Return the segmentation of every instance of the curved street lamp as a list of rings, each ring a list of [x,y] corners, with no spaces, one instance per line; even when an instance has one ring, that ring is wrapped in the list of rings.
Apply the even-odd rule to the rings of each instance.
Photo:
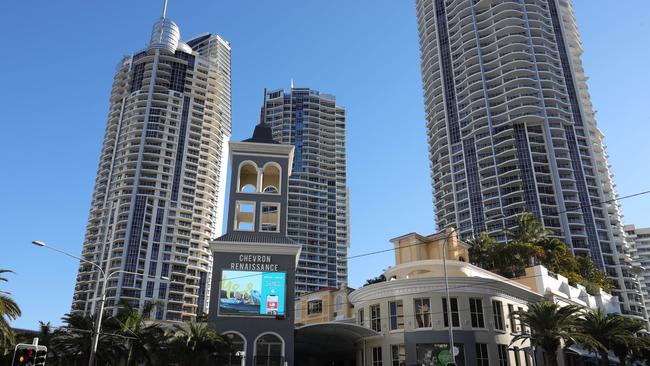
[[[452,230],[445,236],[442,247],[443,265],[445,286],[446,298],[447,316],[447,320],[449,327],[449,351],[452,358],[450,363],[456,364],[456,358],[454,342],[453,333],[452,313],[450,297],[448,276],[446,259],[447,255],[447,247],[448,241],[451,236],[456,233],[456,229],[452,227],[449,227],[442,230],[443,231],[448,229]]]
[[[103,313],[107,290],[107,284],[109,279],[114,276],[121,273],[126,274],[130,274],[169,281],[169,278],[165,277],[157,277],[145,275],[140,273],[122,270],[118,270],[112,271],[107,275],[105,271],[98,264],[50,246],[42,241],[34,240],[32,244],[39,247],[44,247],[59,253],[78,260],[82,262],[93,266],[101,272],[102,276],[102,292],[101,297],[97,305],[98,309],[97,318],[95,324],[95,328],[93,331],[91,349],[89,360],[89,366],[94,366],[95,362],[102,322]]]

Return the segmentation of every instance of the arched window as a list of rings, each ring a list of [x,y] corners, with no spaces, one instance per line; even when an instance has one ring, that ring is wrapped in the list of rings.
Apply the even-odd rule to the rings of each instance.
[[[262,192],[267,193],[279,193],[280,185],[280,169],[278,165],[274,163],[267,163],[263,169],[262,188]]]
[[[258,173],[257,166],[252,162],[248,161],[240,164],[238,179],[239,179],[238,190],[240,192],[253,193],[257,191],[257,187]]]
[[[240,366],[242,357],[237,355],[238,351],[246,352],[246,342],[244,338],[239,333],[231,332],[227,332],[223,334],[227,338],[231,345],[227,360],[225,365],[230,366]]]
[[[337,295],[335,299],[335,311],[339,312],[340,311],[342,310],[343,304],[342,295]]]
[[[256,366],[279,366],[283,365],[284,342],[280,337],[274,334],[267,333],[259,337],[256,341],[255,350],[256,350],[254,364]]]

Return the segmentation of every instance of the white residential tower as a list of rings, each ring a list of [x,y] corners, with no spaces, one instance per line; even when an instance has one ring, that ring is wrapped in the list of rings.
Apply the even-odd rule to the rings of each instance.
[[[207,313],[212,260],[207,241],[220,235],[223,218],[228,143],[231,133],[231,106],[230,45],[218,35],[205,34],[185,42],[181,42],[179,27],[164,14],[154,25],[149,44],[145,49],[123,59],[118,66],[111,92],[109,112],[83,248],[82,257],[101,266],[109,275],[107,309],[112,312],[120,299],[139,307],[148,302],[157,302],[154,318],[174,321],[194,319],[198,314]],[[79,270],[72,309],[93,313],[101,294],[103,278],[93,266],[82,263]],[[136,272],[139,276],[122,272]]]
[[[644,304],[638,300],[639,288],[621,222],[621,215],[608,163],[602,132],[597,127],[581,59],[582,47],[571,2],[567,0],[416,0],[423,84],[436,222],[439,228],[456,226],[464,239],[485,231],[503,241],[503,230],[514,227],[520,214],[530,211],[567,243],[575,254],[588,256],[615,280],[615,292],[623,303],[623,312],[639,317],[645,315]]]
[[[346,120],[345,109],[337,104],[334,96],[306,88],[292,88],[289,92],[279,90],[266,93],[266,103],[262,110],[265,122],[272,127],[274,139],[280,143],[295,145],[295,156],[293,162],[293,171],[289,181],[288,235],[293,241],[302,245],[302,250],[298,267],[296,271],[296,294],[302,294],[328,287],[339,287],[347,282],[347,252],[349,245],[349,207],[346,166]]]

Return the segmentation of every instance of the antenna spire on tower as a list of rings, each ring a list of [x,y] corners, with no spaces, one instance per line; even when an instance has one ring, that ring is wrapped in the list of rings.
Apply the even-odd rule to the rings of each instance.
[[[163,10],[161,18],[162,16],[162,18],[166,18],[167,8],[168,0],[163,0]]]

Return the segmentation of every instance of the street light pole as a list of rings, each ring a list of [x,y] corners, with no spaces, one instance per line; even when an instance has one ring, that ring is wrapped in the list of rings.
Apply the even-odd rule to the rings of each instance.
[[[107,286],[109,279],[115,275],[120,273],[138,275],[144,276],[144,274],[122,270],[113,271],[106,275],[105,271],[97,264],[66,252],[52,247],[41,241],[32,241],[32,244],[40,247],[44,247],[57,252],[76,259],[80,261],[94,266],[102,273],[102,291],[100,299],[97,305],[97,318],[95,322],[95,326],[93,332],[89,362],[88,366],[94,366],[97,352],[101,329],[104,308],[107,292]],[[162,279],[167,279],[163,277],[159,277]],[[150,278],[154,276],[146,276]]]
[[[94,366],[95,364],[96,353],[98,346],[99,336],[101,329],[101,322],[102,320],[104,303],[106,295],[106,285],[108,277],[106,275],[105,271],[99,265],[95,263],[50,246],[41,241],[36,240],[31,243],[40,247],[44,247],[62,254],[76,259],[84,263],[90,264],[100,271],[103,279],[102,294],[98,307],[99,305],[98,317],[96,318],[89,359],[89,366]]]
[[[447,318],[449,329],[449,336],[450,342],[449,350],[451,354],[452,358],[452,362],[455,366],[456,362],[454,348],[453,327],[452,318],[452,314],[450,296],[448,278],[447,265],[446,261],[447,253],[447,248],[448,240],[455,232],[455,228],[450,228],[452,231],[445,236],[443,243],[443,262],[444,276],[446,296]]]
[[[89,366],[94,366],[98,344],[100,336],[101,328],[103,318],[103,314],[107,293],[107,288],[108,282],[114,275],[122,273],[127,274],[139,275],[143,276],[145,275],[140,273],[122,270],[115,270],[117,271],[112,271],[106,276],[105,274],[102,283],[102,292],[101,297],[98,303],[98,316],[95,329],[93,336],[91,353],[90,355]],[[146,277],[152,277],[151,275]]]

